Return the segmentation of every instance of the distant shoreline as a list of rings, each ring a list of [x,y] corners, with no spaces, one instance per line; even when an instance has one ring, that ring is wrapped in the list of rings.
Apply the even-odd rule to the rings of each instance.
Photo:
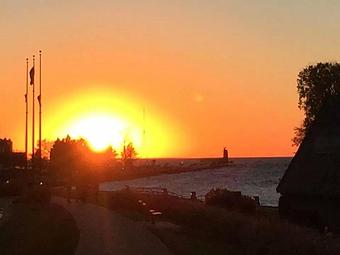
[[[226,162],[226,159],[222,158],[216,158],[210,158],[147,158],[135,159],[136,166],[131,170],[124,171],[118,173],[111,179],[105,181],[118,181],[129,180],[165,174],[176,174],[188,172],[202,171],[207,170],[212,170],[222,168],[227,168],[233,166],[237,164],[235,161],[243,159],[274,159],[290,159],[293,157],[238,157],[240,158],[235,157],[231,158]],[[177,164],[183,161],[183,165]],[[154,161],[155,165],[150,164]],[[140,165],[145,162],[145,164]],[[184,164],[189,163],[186,165]]]
[[[232,162],[226,159],[222,158],[207,158],[183,159],[185,158],[178,159],[176,158],[168,159],[137,159],[136,162],[141,163],[145,162],[147,164],[138,165],[134,166],[133,169],[117,173],[112,179],[107,181],[115,181],[128,180],[146,177],[152,176],[156,176],[164,174],[176,174],[186,172],[201,171],[209,169],[215,169],[219,168],[228,167]],[[162,160],[161,164],[158,163]]]

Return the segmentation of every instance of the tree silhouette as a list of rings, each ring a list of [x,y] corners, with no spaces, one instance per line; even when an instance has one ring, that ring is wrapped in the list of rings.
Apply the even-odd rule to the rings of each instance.
[[[62,140],[58,139],[55,141],[50,153],[50,162],[52,169],[56,171],[63,176],[67,176],[74,172],[78,171],[87,167],[89,160],[90,149],[86,141],[83,139],[73,140],[68,136]]]
[[[116,150],[115,149],[114,150],[112,146],[108,146],[106,150],[104,150],[103,154],[110,158],[116,158],[118,154]]]
[[[62,140],[58,139],[54,142],[50,155],[50,168],[54,175],[65,179],[81,180],[84,182],[92,182],[104,175],[112,170],[112,163],[114,163],[117,153],[112,147],[108,147],[104,152],[93,152],[85,139],[72,139],[68,136]]]
[[[50,155],[51,149],[52,149],[55,142],[44,139],[41,143],[42,145],[42,151],[41,155],[42,159],[46,160],[50,159]],[[37,144],[35,150],[35,158],[38,159],[40,154],[39,145],[39,141],[37,141]]]
[[[294,145],[299,145],[305,137],[305,133],[314,121],[322,106],[328,98],[340,95],[340,63],[333,63],[327,62],[325,63],[319,63],[315,65],[310,65],[299,72],[297,82],[297,88],[299,97],[299,101],[298,105],[299,109],[303,110],[305,114],[305,119],[300,127],[295,128],[295,136],[292,140]]]
[[[131,169],[133,166],[133,159],[136,158],[137,154],[137,153],[134,147],[132,142],[131,142],[126,145],[124,144],[123,149],[121,153],[121,155],[125,170],[126,169]]]

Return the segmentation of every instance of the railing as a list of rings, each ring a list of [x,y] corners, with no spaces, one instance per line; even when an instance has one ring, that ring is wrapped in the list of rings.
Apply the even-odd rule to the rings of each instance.
[[[134,187],[126,186],[126,188],[131,190],[137,193],[144,194],[149,195],[147,194],[154,195],[164,196],[164,195],[178,198],[183,199],[187,199],[199,201],[204,202],[205,200],[205,196],[203,195],[197,195],[192,193],[196,193],[192,191],[190,195],[180,195],[176,193],[168,191],[166,188],[154,187]],[[258,206],[260,206],[260,200],[259,196],[249,196],[249,198],[254,199]],[[239,190],[234,192],[238,192],[241,197],[242,194]]]
[[[126,188],[127,188],[138,193],[144,194],[159,195],[166,195],[178,198],[185,199],[191,199],[192,197],[192,195],[180,195],[176,193],[168,191],[166,188],[154,187],[132,187],[126,186]],[[196,195],[197,200],[204,201],[204,196],[202,195],[198,195],[197,197]]]

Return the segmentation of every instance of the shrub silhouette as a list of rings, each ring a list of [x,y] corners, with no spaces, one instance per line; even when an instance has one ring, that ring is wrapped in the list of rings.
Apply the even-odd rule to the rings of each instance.
[[[226,189],[211,189],[205,196],[205,201],[207,205],[215,206],[225,208],[225,209],[239,211],[243,213],[254,213],[256,210],[256,202],[252,199],[250,197],[244,196],[239,192],[230,191]]]

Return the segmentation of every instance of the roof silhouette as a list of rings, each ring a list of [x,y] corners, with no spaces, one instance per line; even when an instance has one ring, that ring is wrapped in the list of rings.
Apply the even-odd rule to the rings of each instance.
[[[340,97],[336,96],[328,99],[324,104],[316,118],[316,119],[307,131],[305,136],[296,154],[290,163],[276,190],[283,195],[313,196],[326,197],[340,197]]]

